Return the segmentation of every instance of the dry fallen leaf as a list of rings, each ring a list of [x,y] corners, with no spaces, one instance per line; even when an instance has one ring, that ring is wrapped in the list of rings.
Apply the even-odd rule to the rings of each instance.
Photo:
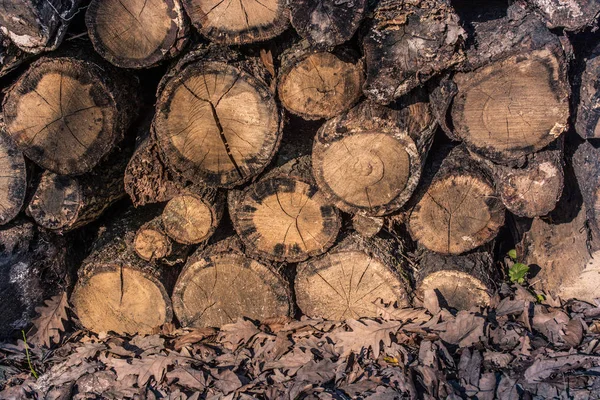
[[[335,347],[340,349],[340,355],[346,356],[353,352],[358,354],[364,348],[371,348],[375,357],[379,355],[382,342],[385,347],[389,347],[392,341],[391,335],[396,333],[404,323],[396,321],[380,321],[372,319],[362,319],[360,320],[347,320],[346,323],[353,331],[336,331],[329,336],[333,342]]]
[[[66,291],[59,295],[55,296],[50,299],[45,301],[45,305],[36,308],[36,312],[40,314],[37,318],[33,320],[34,331],[33,335],[27,337],[32,344],[49,347],[53,344],[57,344],[60,340],[61,334],[65,329],[63,324],[63,320],[68,320],[67,311],[69,307]]]
[[[178,337],[173,343],[175,350],[181,350],[185,345],[189,344],[193,344],[212,337],[216,336],[217,330],[213,328],[204,327],[202,328],[196,328],[191,330],[190,332]]]

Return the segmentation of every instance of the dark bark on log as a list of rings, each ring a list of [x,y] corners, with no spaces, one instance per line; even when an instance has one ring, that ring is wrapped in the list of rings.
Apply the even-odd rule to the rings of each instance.
[[[355,214],[352,219],[352,227],[357,233],[366,238],[370,238],[378,234],[383,227],[386,220],[382,217],[372,217]]]
[[[16,46],[29,53],[37,53],[54,50],[61,44],[70,22],[79,10],[80,0],[11,0],[0,3],[0,32],[9,37]]]
[[[114,65],[124,68],[146,68],[154,66],[166,59],[177,56],[186,44],[188,37],[188,23],[180,0],[153,1],[143,0],[92,0],[86,11],[86,23],[89,35],[93,45],[97,52]]]
[[[269,85],[269,73],[259,60],[252,58],[243,58],[240,54],[221,48],[211,47],[199,49],[188,54],[166,74],[159,86],[155,118],[153,124],[157,142],[166,163],[174,171],[193,183],[215,187],[231,188],[246,182],[261,172],[272,159],[279,145],[281,133],[282,116]],[[190,120],[189,109],[201,113],[201,117]]]
[[[375,237],[368,239],[354,233],[345,236],[337,245],[324,255],[310,260],[298,266],[294,287],[299,307],[305,315],[327,319],[340,320],[348,318],[374,317],[378,315],[376,300],[381,298],[385,304],[395,303],[400,307],[407,306],[410,301],[410,284],[406,277],[407,265],[404,244],[388,237]]]
[[[0,225],[4,225],[14,219],[23,208],[26,198],[30,174],[24,157],[20,150],[18,150],[12,139],[5,132],[3,123],[0,119],[0,214]]]
[[[460,25],[458,16],[448,0],[424,0],[407,2],[402,0],[383,0],[378,3],[370,29],[363,41],[367,71],[367,80],[363,91],[369,98],[382,104],[387,104],[417,87],[435,75],[449,68],[463,60],[462,46],[466,33]]]
[[[362,97],[362,87],[364,80],[364,70],[363,63],[355,52],[344,48],[338,48],[334,51],[328,52],[311,49],[308,42],[302,41],[282,54],[278,80],[278,95],[281,102],[287,110],[308,120],[329,119],[351,108]]]
[[[252,259],[245,255],[241,241],[235,237],[229,237],[197,251],[190,258],[180,275],[173,292],[173,306],[177,317],[183,326],[188,327],[220,326],[235,322],[238,317],[244,316],[255,319],[262,320],[273,317],[289,316],[292,312],[291,293],[288,285],[270,263]]]
[[[46,57],[35,62],[29,68],[9,90],[3,102],[3,110],[7,133],[11,135],[26,156],[41,167],[61,175],[78,175],[88,172],[112,151],[113,147],[123,139],[130,124],[136,117],[138,108],[135,81],[99,58],[90,55],[79,57]]]
[[[123,174],[132,150],[131,146],[114,151],[107,159],[97,166],[90,172],[83,175],[72,177],[60,175],[47,171],[43,173],[27,209],[27,213],[34,219],[37,224],[45,228],[62,233],[82,227],[96,220],[113,204],[125,196],[123,185]]]
[[[142,209],[136,210],[130,209],[101,231],[90,254],[84,261],[78,274],[79,278],[71,297],[71,301],[80,320],[84,327],[94,332],[104,332],[113,331],[119,333],[138,334],[148,334],[158,327],[172,320],[173,313],[170,299],[167,292],[172,286],[175,276],[173,269],[159,268],[155,265],[141,259],[136,255],[133,243],[135,235],[140,226],[153,217],[153,213]]]
[[[598,146],[586,141],[579,145],[572,159],[572,164],[587,212],[587,221],[595,237],[600,238],[600,149]]]
[[[165,207],[162,214],[162,222],[166,233],[174,240],[179,243],[189,245],[196,244],[207,241],[213,234],[219,224],[223,214],[226,196],[224,192],[213,188],[193,186],[182,190],[180,194],[172,198]]]
[[[526,0],[531,6],[545,20],[547,25],[550,29],[557,28],[563,28],[568,31],[580,31],[592,26],[596,26],[600,13],[600,3],[596,0]]]
[[[492,254],[489,250],[492,246],[488,245],[462,255],[442,255],[423,249],[418,256],[419,269],[416,274],[416,295],[420,300],[424,299],[425,291],[434,289],[441,307],[454,308],[460,310],[467,310],[478,306],[482,307],[490,304],[491,295],[496,291],[499,275],[499,271],[495,265]]]
[[[0,30],[0,78],[12,71],[24,62],[33,57],[34,56],[23,51],[13,44],[8,37],[4,36]]]
[[[600,44],[593,51],[588,58],[585,64],[585,70],[582,72],[579,99],[575,128],[578,134],[585,139],[600,138]]]
[[[268,0],[268,7],[262,2],[244,0],[224,2],[216,2],[201,0],[182,0],[184,7],[193,25],[205,36],[212,41],[225,45],[237,45],[264,41],[280,34],[289,26],[289,13],[285,0]]]
[[[496,190],[506,208],[517,216],[530,218],[547,215],[555,208],[562,194],[564,185],[564,161],[562,140],[559,139],[548,148],[539,152],[527,156],[524,166],[518,167],[512,167],[496,164],[482,157],[472,154],[474,158],[488,168],[494,180]]]
[[[257,182],[242,190],[230,191],[228,197],[229,213],[236,231],[243,242],[249,255],[275,261],[296,262],[305,260],[309,257],[324,253],[336,240],[341,224],[341,218],[337,209],[328,203],[317,187],[312,176],[309,157],[301,157],[269,172]]]
[[[429,250],[448,255],[461,254],[481,246],[495,238],[500,228],[504,225],[505,209],[496,193],[493,180],[488,171],[472,159],[465,147],[461,145],[452,149],[444,148],[434,155],[424,172],[420,186],[411,203],[417,204],[411,207],[408,227],[412,238]]]
[[[289,2],[291,24],[301,37],[307,40],[311,46],[322,49],[331,49],[351,39],[358,28],[367,10],[367,0],[340,1],[332,0],[295,0]]]
[[[319,187],[330,201],[342,210],[351,213],[360,213],[371,216],[383,216],[400,208],[409,199],[416,187],[432,141],[436,123],[428,104],[417,96],[412,96],[396,109],[387,108],[369,101],[364,102],[345,113],[326,122],[319,130],[313,146],[312,161],[315,178]]]
[[[0,301],[3,305],[0,311],[0,339],[21,337],[20,330],[25,329],[29,326],[32,319],[37,314],[35,308],[42,305],[43,301],[68,288],[67,275],[67,241],[63,238],[37,231],[34,224],[24,219],[18,219],[0,229]]]
[[[125,171],[124,182],[125,190],[136,207],[148,204],[158,203],[168,201],[180,193],[185,186],[185,184],[179,176],[170,171],[160,157],[160,151],[153,136],[147,132],[138,136],[136,140],[138,143],[135,151],[129,162]]]

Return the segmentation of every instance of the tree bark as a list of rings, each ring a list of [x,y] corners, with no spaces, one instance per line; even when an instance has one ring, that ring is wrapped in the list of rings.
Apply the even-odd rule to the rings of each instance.
[[[355,233],[347,234],[334,248],[327,253],[298,265],[294,286],[298,305],[306,316],[337,320],[350,318],[373,317],[379,316],[375,300],[382,299],[385,304],[394,303],[400,307],[409,305],[410,286],[407,277],[407,265],[404,245],[396,240],[381,237],[365,238]]]
[[[559,0],[527,0],[530,5],[539,13],[546,22],[549,29],[559,28],[563,28],[568,31],[580,31],[592,26],[597,22],[600,15],[600,2],[593,0],[571,0],[567,1]]]
[[[123,68],[146,68],[154,66],[166,59],[177,56],[186,44],[188,37],[188,23],[180,0],[92,0],[86,11],[86,22],[88,33],[94,47],[99,54],[113,64]]]
[[[290,21],[295,30],[315,48],[326,49],[331,49],[351,39],[360,25],[367,11],[367,0],[342,1],[330,0],[297,0],[289,2],[290,14]]]
[[[261,172],[272,159],[280,143],[282,117],[268,83],[268,72],[258,60],[242,56],[225,49],[212,47],[208,49],[200,49],[189,54],[167,73],[160,85],[154,122],[157,143],[168,166],[191,182],[216,187],[231,188],[246,182]]]
[[[587,139],[600,138],[600,44],[592,52],[585,64],[585,68],[582,73],[581,80],[579,100],[575,124],[575,128],[577,132],[582,138]]]
[[[329,201],[342,210],[353,214],[358,213],[371,216],[384,216],[402,207],[413,193],[420,178],[422,169],[433,138],[436,123],[428,104],[415,96],[408,99],[396,109],[386,108],[369,101],[362,103],[345,113],[326,122],[318,132],[313,145],[312,161],[316,182]]]
[[[403,0],[383,0],[378,3],[368,32],[363,42],[367,71],[367,78],[364,91],[369,98],[381,104],[387,104],[417,87],[433,76],[453,66],[463,60],[462,46],[466,33],[460,25],[459,18],[448,0],[423,0],[407,2]]]
[[[600,148],[587,141],[580,144],[573,156],[572,160],[572,164],[587,212],[587,219],[589,226],[597,238],[600,238]]]
[[[291,292],[287,284],[279,275],[271,264],[249,258],[245,254],[240,240],[235,237],[229,237],[198,251],[191,256],[180,275],[173,292],[173,306],[178,319],[184,327],[199,327],[210,326],[219,327],[225,324],[232,323],[242,316],[262,320],[273,317],[288,316],[292,314]]]
[[[308,120],[329,119],[351,108],[359,99],[362,95],[362,87],[364,80],[364,70],[362,62],[356,54],[348,49],[338,49],[332,52],[327,52],[311,49],[308,42],[304,41],[284,52],[281,58],[281,66],[278,79],[278,93],[280,101],[287,110]]]
[[[370,238],[376,235],[380,232],[383,227],[385,223],[385,219],[382,217],[374,217],[364,216],[360,214],[355,214],[352,219],[352,227],[357,233],[366,238]]]
[[[215,43],[226,45],[238,45],[264,41],[272,38],[283,32],[289,26],[289,14],[285,0],[267,0],[263,2],[254,2],[249,0],[229,1],[218,2],[205,0],[182,0],[186,11],[192,23],[198,30],[202,34]]]
[[[14,44],[23,50],[30,53],[37,53],[54,50],[61,44],[70,22],[79,10],[80,0],[50,0],[46,1],[26,0],[12,0],[0,3],[0,32],[9,37]]]
[[[3,225],[13,220],[23,208],[26,198],[28,186],[28,170],[25,159],[22,153],[18,150],[13,141],[6,133],[2,122],[0,120],[0,168],[1,172],[0,183],[0,225]]]
[[[33,56],[32,54],[25,52],[13,44],[11,40],[0,31],[0,77],[2,77],[9,73]]]
[[[416,297],[423,301],[425,292],[434,289],[441,307],[452,308],[459,310],[468,310],[474,307],[484,307],[490,304],[491,295],[495,292],[499,276],[491,253],[488,249],[492,246],[487,245],[468,253],[460,255],[443,255],[430,251],[422,249],[418,257],[419,269],[416,274]]]
[[[62,175],[79,175],[92,170],[122,139],[137,113],[134,81],[112,67],[93,57],[54,57],[40,59],[32,65],[9,90],[3,102],[3,108],[6,130],[26,156],[41,167]]]
[[[83,175],[73,177],[60,175],[47,171],[43,173],[26,211],[35,221],[39,225],[47,229],[63,233],[82,227],[96,220],[113,204],[125,196],[123,184],[123,175],[128,159],[131,154],[131,147],[115,150],[107,159],[90,172]]]
[[[209,239],[215,231],[220,222],[222,216],[225,203],[225,193],[212,188],[202,187],[188,187],[178,195],[172,198],[166,205],[162,214],[162,221],[165,231],[169,237],[179,243],[188,245],[201,243]]]
[[[461,254],[474,249],[494,239],[504,222],[505,208],[496,194],[492,178],[487,171],[472,159],[464,146],[458,146],[450,150],[446,147],[437,154],[425,171],[420,189],[413,200],[415,204],[410,211],[408,226],[412,238],[429,250],[448,255]]]
[[[171,269],[159,268],[151,263],[142,260],[136,255],[133,244],[135,233],[148,219],[148,210],[134,210],[130,209],[100,233],[89,256],[85,259],[78,273],[79,278],[71,297],[71,301],[83,326],[94,332],[106,332],[111,331],[121,334],[149,334],[156,328],[172,320],[173,313],[171,301],[167,293],[171,286],[174,277]]]
[[[229,192],[228,202],[230,215],[234,227],[244,244],[249,255],[275,261],[296,262],[305,260],[309,257],[324,253],[336,240],[341,224],[341,218],[338,211],[326,201],[323,195],[318,189],[312,176],[309,157],[301,157],[271,171],[254,184],[243,190]]]

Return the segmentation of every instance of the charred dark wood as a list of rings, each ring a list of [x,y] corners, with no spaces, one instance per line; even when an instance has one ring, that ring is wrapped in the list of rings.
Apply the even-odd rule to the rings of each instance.
[[[575,128],[578,134],[585,139],[596,138],[600,138],[600,44],[592,52],[586,61],[584,70],[581,76],[581,81]]]

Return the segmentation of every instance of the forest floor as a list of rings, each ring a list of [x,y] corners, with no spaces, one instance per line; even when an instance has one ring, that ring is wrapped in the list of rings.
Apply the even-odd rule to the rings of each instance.
[[[552,398],[600,399],[600,307],[573,300],[565,302],[538,295],[517,284],[504,284],[493,298],[490,307],[457,312],[441,308],[434,293],[427,293],[422,308],[396,308],[392,305],[378,304],[380,317],[336,322],[317,319],[278,318],[262,322],[242,319],[221,328],[177,329],[171,323],[149,336],[99,335],[77,329],[78,323],[72,314],[65,295],[54,297],[41,307],[33,329],[17,342],[0,344],[0,399],[7,399],[221,399],[326,399],[475,398],[481,399]]]

